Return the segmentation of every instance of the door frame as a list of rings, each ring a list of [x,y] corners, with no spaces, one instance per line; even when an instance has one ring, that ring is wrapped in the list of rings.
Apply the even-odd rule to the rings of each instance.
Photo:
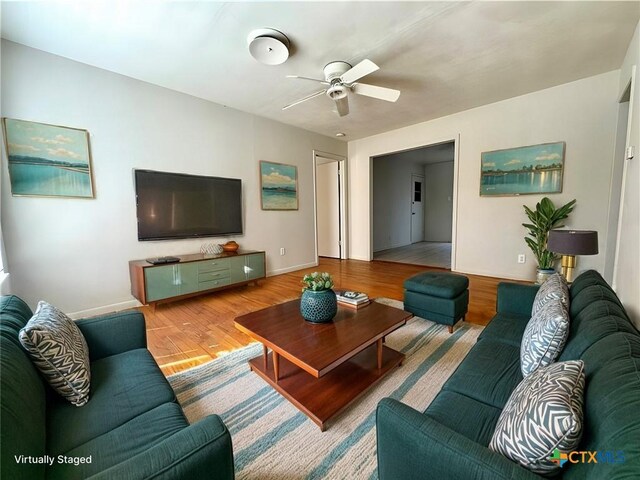
[[[451,271],[456,271],[457,265],[457,228],[458,206],[459,172],[460,168],[459,155],[460,149],[461,135],[457,133],[426,141],[420,141],[417,145],[407,148],[389,151],[385,149],[379,153],[369,156],[368,162],[369,184],[369,244],[368,259],[363,257],[363,260],[373,261],[373,164],[374,158],[437,145],[445,143],[454,143],[454,168],[452,208],[452,225],[451,258]]]
[[[424,241],[424,228],[425,224],[424,219],[424,192],[425,174],[419,175],[421,174],[410,173],[411,181],[411,188],[410,190],[412,194],[410,202],[410,221],[409,223],[410,227],[409,236],[410,244],[418,243],[420,242],[413,242],[413,206],[414,202],[413,198],[414,190],[414,179],[417,178],[421,179],[421,202],[423,206],[422,217],[422,223],[423,227],[422,238],[423,239],[419,241]]]
[[[630,159],[628,153],[630,144],[633,113],[634,93],[636,79],[636,65],[632,67],[629,83],[619,98],[619,103],[622,101],[628,88],[629,92],[629,108],[627,118],[627,125],[625,143],[625,155],[621,182],[620,195],[620,199],[616,232],[614,260],[611,286],[614,291],[617,291],[617,281],[620,259],[619,257],[620,251],[621,236],[623,224],[624,205],[625,201],[628,166]]]
[[[314,149],[313,152],[313,179],[314,201],[314,221],[315,243],[315,254],[316,266],[319,262],[318,247],[318,233],[317,174],[316,170],[319,158],[330,160],[338,162],[339,178],[339,215],[340,229],[339,227],[340,243],[339,247],[340,253],[340,259],[348,259],[348,228],[347,205],[347,187],[348,183],[347,172],[347,157]]]

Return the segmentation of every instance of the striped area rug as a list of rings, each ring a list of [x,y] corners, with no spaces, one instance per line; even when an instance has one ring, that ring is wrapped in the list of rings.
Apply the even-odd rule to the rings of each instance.
[[[233,352],[206,364],[169,377],[169,381],[174,389],[188,419],[192,423],[211,413],[220,414],[231,433],[233,444],[237,479],[285,480],[302,479],[377,479],[375,423],[376,404],[384,397],[393,397],[423,412],[439,391],[442,385],[459,364],[476,341],[482,327],[462,322],[452,335],[447,332],[448,327],[414,316],[406,325],[387,337],[387,345],[406,354],[405,362],[328,423],[328,429],[324,432],[248,368],[247,360],[262,354],[262,345],[257,343]],[[402,302],[379,298],[380,303],[402,308]]]

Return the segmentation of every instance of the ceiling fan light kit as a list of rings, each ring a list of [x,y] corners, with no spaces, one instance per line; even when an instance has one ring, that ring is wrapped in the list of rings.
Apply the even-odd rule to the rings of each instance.
[[[277,30],[270,28],[261,28],[253,31],[248,35],[247,40],[250,53],[257,61],[266,65],[279,65],[285,62],[289,56],[289,50],[290,44],[289,40],[285,34]]]
[[[378,70],[378,66],[370,60],[366,59],[352,67],[349,63],[341,61],[330,62],[323,68],[324,80],[294,75],[287,75],[287,78],[293,78],[317,82],[328,87],[325,89],[307,96],[283,107],[283,111],[287,109],[311,99],[324,94],[335,102],[336,110],[339,116],[344,116],[349,113],[348,96],[349,92],[391,102],[397,101],[401,92],[397,90],[368,84],[358,83],[359,79]]]

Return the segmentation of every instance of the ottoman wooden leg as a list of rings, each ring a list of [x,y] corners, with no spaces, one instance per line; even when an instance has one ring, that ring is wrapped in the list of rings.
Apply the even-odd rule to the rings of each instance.
[[[453,332],[453,326],[448,326],[448,331],[451,335]]]

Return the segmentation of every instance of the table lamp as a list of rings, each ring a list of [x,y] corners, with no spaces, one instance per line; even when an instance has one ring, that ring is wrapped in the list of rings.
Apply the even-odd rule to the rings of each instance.
[[[561,264],[562,274],[569,283],[573,281],[573,271],[576,264],[575,255],[593,255],[598,253],[598,242],[597,231],[581,230],[551,230],[548,237],[547,248],[550,251],[562,255]]]

